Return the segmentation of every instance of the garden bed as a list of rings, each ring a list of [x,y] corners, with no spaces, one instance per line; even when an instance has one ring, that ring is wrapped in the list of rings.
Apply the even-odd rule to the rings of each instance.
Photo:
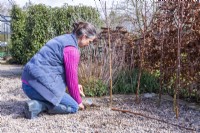
[[[137,113],[140,113],[151,118],[137,115],[130,113],[124,113],[119,111],[115,111],[111,110],[110,105],[109,96],[98,98],[89,98],[96,104],[100,107],[91,107],[79,112],[75,114],[61,115],[51,115],[44,113],[40,114],[38,118],[33,120],[29,120],[24,118],[24,107],[25,101],[29,99],[26,97],[21,89],[21,82],[20,77],[22,69],[22,66],[3,65],[0,64],[0,132],[7,133],[14,133],[18,132],[23,133],[47,133],[53,132],[57,133],[59,132],[63,133],[76,132],[96,133],[101,132],[110,133],[114,132],[127,133],[157,132],[168,133],[168,132],[177,133],[200,132],[200,111],[196,108],[192,108],[188,106],[184,102],[179,106],[180,112],[178,120],[173,110],[173,102],[169,99],[165,97],[162,101],[160,107],[157,107],[157,96],[150,97],[146,97],[143,95],[141,95],[141,103],[137,105],[134,101],[135,97],[132,95],[114,95],[112,107],[114,108],[126,110]],[[195,131],[189,130],[184,128],[194,129]],[[85,102],[88,98],[84,98],[83,101]],[[152,118],[158,119],[163,121],[159,121]]]

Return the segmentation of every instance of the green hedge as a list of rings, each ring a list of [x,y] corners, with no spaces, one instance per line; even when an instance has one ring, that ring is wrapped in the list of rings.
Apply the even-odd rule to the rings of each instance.
[[[12,34],[11,37],[11,45],[12,45],[10,50],[13,58],[16,62],[17,63],[21,64],[25,64],[43,45],[50,39],[58,35],[71,32],[73,23],[79,21],[87,21],[93,23],[96,27],[100,27],[102,23],[99,12],[94,8],[86,6],[71,6],[65,5],[60,8],[56,7],[57,8],[54,8],[40,4],[38,5],[31,5],[26,8],[26,10],[24,10],[15,5],[13,7],[11,13],[12,20],[11,25]]]
[[[12,20],[11,22],[11,26],[12,32],[11,39],[12,45],[10,47],[10,51],[12,54],[13,59],[18,63],[20,63],[25,62],[24,58],[26,53],[25,54],[24,40],[26,36],[27,32],[26,34],[25,29],[26,22],[25,24],[26,17],[26,15],[27,17],[26,12],[22,11],[22,9],[16,6],[13,6],[11,13]]]

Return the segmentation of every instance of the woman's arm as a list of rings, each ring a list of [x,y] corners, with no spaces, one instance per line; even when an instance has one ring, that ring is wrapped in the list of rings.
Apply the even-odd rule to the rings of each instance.
[[[69,93],[75,101],[79,104],[83,103],[82,102],[82,101],[79,90],[78,85],[78,67],[80,56],[79,50],[76,48],[72,46],[69,46],[64,48],[64,61],[65,69],[66,81]]]

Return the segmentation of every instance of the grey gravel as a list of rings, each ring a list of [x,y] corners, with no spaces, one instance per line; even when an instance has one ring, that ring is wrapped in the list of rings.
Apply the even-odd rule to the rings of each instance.
[[[30,120],[24,118],[24,107],[25,101],[29,99],[24,95],[24,94],[21,88],[21,82],[20,77],[22,69],[22,66],[4,65],[0,65],[0,133],[189,133],[193,133],[200,132],[200,111],[189,107],[185,105],[179,105],[180,117],[177,119],[175,114],[173,110],[173,102],[169,100],[163,100],[160,107],[157,107],[157,100],[156,96],[152,97],[145,97],[141,94],[141,103],[137,105],[134,101],[135,97],[134,95],[114,95],[112,107],[127,110],[134,112],[141,113],[147,116],[155,118],[166,121],[167,123],[162,122],[144,117],[128,113],[124,113],[116,111],[112,111],[109,105],[109,97],[94,98],[90,98],[94,103],[101,107],[88,107],[85,111],[80,111],[76,114],[58,115],[51,115],[44,113],[40,114],[38,118]],[[188,130],[170,124],[168,123],[176,124],[185,127],[194,129],[195,131]],[[85,101],[89,98],[84,98],[83,101]]]

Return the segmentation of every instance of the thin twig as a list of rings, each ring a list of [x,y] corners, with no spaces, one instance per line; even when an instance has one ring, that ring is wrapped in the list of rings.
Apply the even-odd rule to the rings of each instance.
[[[136,115],[142,116],[147,118],[159,121],[165,123],[175,126],[180,127],[178,128],[183,128],[187,130],[196,131],[195,129],[191,128],[184,127],[176,124],[170,123],[166,121],[158,119],[153,117],[147,116],[141,113],[131,112],[133,111],[119,109],[113,108],[111,108],[111,110],[116,111],[120,111],[124,113],[130,113]]]

